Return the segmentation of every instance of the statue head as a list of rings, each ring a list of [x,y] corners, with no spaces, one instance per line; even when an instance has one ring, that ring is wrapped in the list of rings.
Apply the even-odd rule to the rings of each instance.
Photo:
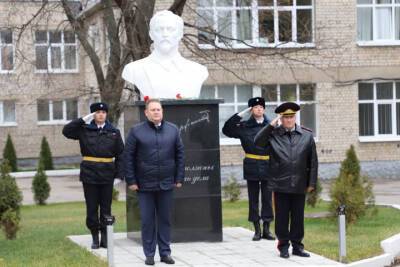
[[[149,34],[154,43],[154,49],[160,52],[165,54],[169,53],[175,49],[179,48],[179,43],[183,36],[183,28],[184,24],[182,19],[180,16],[176,15],[170,11],[165,10],[157,12],[151,19],[150,22],[150,30]]]

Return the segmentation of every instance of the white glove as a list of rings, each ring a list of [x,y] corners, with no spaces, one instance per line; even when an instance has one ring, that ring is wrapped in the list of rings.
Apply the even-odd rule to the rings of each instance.
[[[277,117],[270,122],[270,125],[275,127],[279,124],[280,118],[281,120],[282,115],[278,114]]]
[[[114,186],[117,185],[122,182],[122,180],[118,178],[115,178],[113,184]]]
[[[91,113],[81,118],[85,121],[86,124],[90,124],[90,123],[94,118],[94,116],[95,112]]]
[[[249,114],[247,113],[251,113],[250,112],[252,108],[253,107],[248,107],[250,108],[247,108],[244,110],[238,113],[238,116],[243,117],[243,116]]]

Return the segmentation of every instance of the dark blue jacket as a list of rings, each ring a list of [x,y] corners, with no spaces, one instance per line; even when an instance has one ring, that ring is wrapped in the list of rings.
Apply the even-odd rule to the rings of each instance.
[[[254,143],[254,139],[257,133],[265,126],[269,124],[269,122],[266,116],[264,116],[264,122],[259,124],[252,115],[247,121],[241,121],[242,118],[236,114],[235,114],[226,121],[223,127],[222,132],[227,136],[233,138],[239,138],[244,152],[249,154],[265,156],[269,154],[268,147],[257,147]],[[243,171],[244,179],[253,181],[257,181],[266,180],[268,176],[268,161],[264,160],[254,159],[245,157],[243,161]]]
[[[95,123],[94,120],[88,125],[80,118],[72,121],[65,125],[62,132],[65,137],[75,140],[79,140],[80,147],[82,156],[87,156],[105,158],[115,158],[114,162],[102,162],[82,161],[80,167],[80,179],[83,183],[96,184],[112,184],[115,178],[123,179],[121,156],[124,150],[124,146],[121,135],[119,130],[113,127],[107,120],[104,127],[101,131]]]
[[[179,183],[183,182],[184,176],[184,147],[177,126],[167,121],[163,121],[160,127],[156,127],[151,121],[145,121],[134,126],[130,131],[127,139],[124,153],[125,173],[125,178],[128,185],[137,184],[140,191],[146,191],[169,190],[173,188],[175,183]]]

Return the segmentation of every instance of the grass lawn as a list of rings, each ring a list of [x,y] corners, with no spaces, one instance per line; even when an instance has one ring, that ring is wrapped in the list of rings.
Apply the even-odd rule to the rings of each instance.
[[[400,232],[400,211],[393,208],[385,207],[378,207],[378,213],[374,216],[371,212],[361,219],[355,224],[347,227],[347,260],[350,262],[378,255],[382,253],[380,245],[380,241]],[[337,218],[305,218],[305,233],[304,244],[306,249],[334,260],[338,260],[338,231]],[[224,202],[223,206],[224,226],[240,226],[252,229],[252,225],[246,221],[247,209],[247,201],[241,201],[234,203]],[[314,208],[306,207],[306,213],[315,213],[328,210],[328,202],[321,202]]]
[[[93,256],[66,239],[66,235],[89,234],[84,224],[85,210],[84,203],[77,203],[53,204],[45,206],[23,206],[22,211],[22,228],[16,240],[10,241],[5,240],[3,234],[0,234],[0,266],[58,267],[63,266],[85,266],[107,267],[106,263]],[[389,208],[380,208],[376,216],[365,217],[356,224],[348,229],[347,241],[348,259],[352,261],[380,254],[381,250],[379,241],[400,232],[400,211]],[[306,219],[306,234],[304,242],[307,249],[333,259],[337,260],[337,229],[336,220],[326,219]],[[235,203],[224,202],[223,209],[224,226],[241,226],[252,229],[252,225],[247,222],[247,201],[240,201]],[[113,207],[113,212],[117,219],[115,231],[125,231],[125,202],[114,202]],[[315,212],[326,211],[327,203],[322,202],[316,209],[309,209],[305,212]]]
[[[0,259],[0,266],[25,267],[62,267],[60,266],[104,267],[108,266],[105,262],[100,260],[85,250],[80,248],[65,237],[69,235],[89,234],[85,226],[85,207],[83,202],[77,203],[53,204],[45,206],[26,206],[22,207],[22,227],[18,235],[16,240],[6,241],[1,233],[0,238],[0,258],[3,258],[3,263]],[[125,231],[125,202],[116,202],[113,204],[114,214],[117,218],[116,231]]]

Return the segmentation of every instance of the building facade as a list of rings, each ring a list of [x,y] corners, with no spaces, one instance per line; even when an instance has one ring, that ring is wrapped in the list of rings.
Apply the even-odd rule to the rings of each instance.
[[[188,0],[182,16],[187,25],[181,51],[184,56],[207,66],[210,74],[202,89],[201,98],[221,98],[225,100],[220,109],[220,128],[231,115],[246,108],[248,97],[263,96],[267,104],[267,117],[274,119],[273,109],[282,102],[295,101],[302,107],[297,122],[313,130],[317,146],[320,161],[328,163],[342,161],[349,146],[354,145],[361,161],[400,161],[400,0],[347,0],[343,1],[315,0]],[[54,156],[61,158],[75,157],[79,155],[78,145],[64,138],[61,134],[62,126],[71,119],[87,114],[89,102],[96,100],[96,84],[93,69],[74,35],[63,22],[66,18],[61,9],[54,9],[51,13],[51,19],[43,17],[35,19],[35,27],[19,39],[18,28],[26,22],[31,14],[41,6],[37,3],[25,1],[14,5],[0,1],[0,12],[5,25],[1,25],[0,116],[0,149],[3,149],[7,134],[12,135],[19,158],[34,158],[38,156],[41,136],[47,136]],[[237,140],[227,138],[220,133],[222,166],[241,165],[243,153]],[[93,17],[93,27],[89,27],[88,34],[99,51],[104,52],[104,65],[107,53],[106,36],[100,15]],[[156,1],[157,10],[168,8],[172,1]]]

